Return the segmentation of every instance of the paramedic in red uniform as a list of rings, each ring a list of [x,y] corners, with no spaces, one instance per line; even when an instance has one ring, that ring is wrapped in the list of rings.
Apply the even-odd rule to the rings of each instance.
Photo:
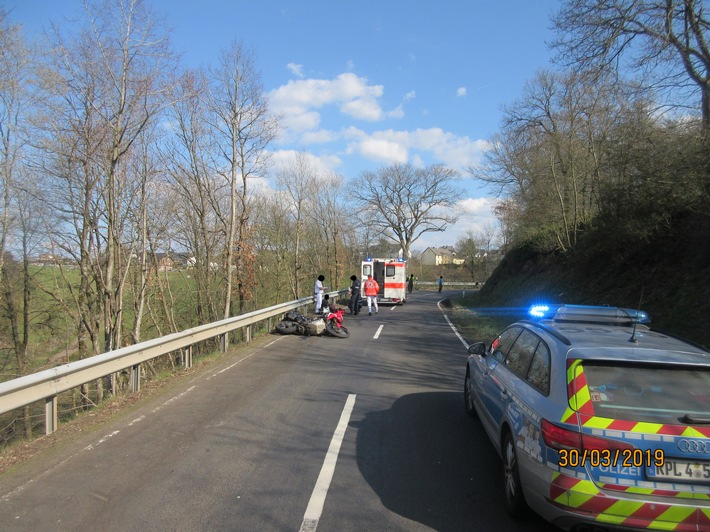
[[[364,282],[363,287],[365,295],[367,299],[368,309],[368,315],[372,316],[372,307],[374,302],[375,313],[378,313],[377,295],[379,291],[379,286],[376,280],[372,279],[372,275],[368,275],[368,279]]]

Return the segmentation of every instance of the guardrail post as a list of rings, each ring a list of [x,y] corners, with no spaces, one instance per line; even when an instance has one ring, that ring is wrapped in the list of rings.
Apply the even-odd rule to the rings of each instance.
[[[140,391],[140,364],[135,364],[137,365],[132,366],[131,371],[132,389],[134,393]]]
[[[183,358],[184,368],[189,370],[192,366],[193,358],[193,347],[194,346],[190,345],[183,352]]]
[[[56,394],[55,396],[48,397],[45,401],[45,434],[51,434],[57,429],[58,421],[57,407],[58,403]]]
[[[249,343],[251,341],[252,335],[253,325],[250,325],[245,328],[246,329],[245,334],[245,343]]]
[[[226,333],[221,336],[220,341],[220,347],[222,352],[226,352],[228,347],[228,333]]]

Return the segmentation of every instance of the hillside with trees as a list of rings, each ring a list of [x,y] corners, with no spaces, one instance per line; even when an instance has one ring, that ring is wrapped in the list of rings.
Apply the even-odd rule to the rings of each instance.
[[[557,45],[565,70],[543,71],[529,84],[520,100],[507,108],[501,130],[484,169],[474,169],[478,176],[498,188],[504,199],[498,207],[508,254],[481,293],[481,303],[526,305],[538,298],[558,302],[618,305],[649,310],[656,326],[710,345],[710,334],[704,324],[710,308],[710,201],[710,107],[710,24],[703,1],[678,2],[573,0],[566,3],[554,21],[559,32]]]

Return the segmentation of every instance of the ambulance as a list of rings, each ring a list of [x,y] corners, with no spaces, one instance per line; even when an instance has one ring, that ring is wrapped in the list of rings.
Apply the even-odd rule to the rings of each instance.
[[[368,275],[372,275],[379,285],[378,301],[382,303],[402,304],[406,302],[407,292],[407,265],[405,260],[401,259],[395,259],[373,258],[369,257],[361,263],[361,278],[363,283],[367,280]]]

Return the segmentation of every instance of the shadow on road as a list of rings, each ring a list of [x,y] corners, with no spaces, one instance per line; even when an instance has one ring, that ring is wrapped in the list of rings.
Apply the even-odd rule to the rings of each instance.
[[[525,531],[548,531],[552,527],[533,513],[523,522],[514,520],[506,514],[502,504],[503,496],[501,463],[479,422],[468,417],[464,412],[462,394],[451,392],[430,392],[406,395],[396,400],[390,409],[367,413],[363,420],[351,423],[357,430],[357,462],[362,475],[388,509],[404,517],[440,531],[468,530]]]

